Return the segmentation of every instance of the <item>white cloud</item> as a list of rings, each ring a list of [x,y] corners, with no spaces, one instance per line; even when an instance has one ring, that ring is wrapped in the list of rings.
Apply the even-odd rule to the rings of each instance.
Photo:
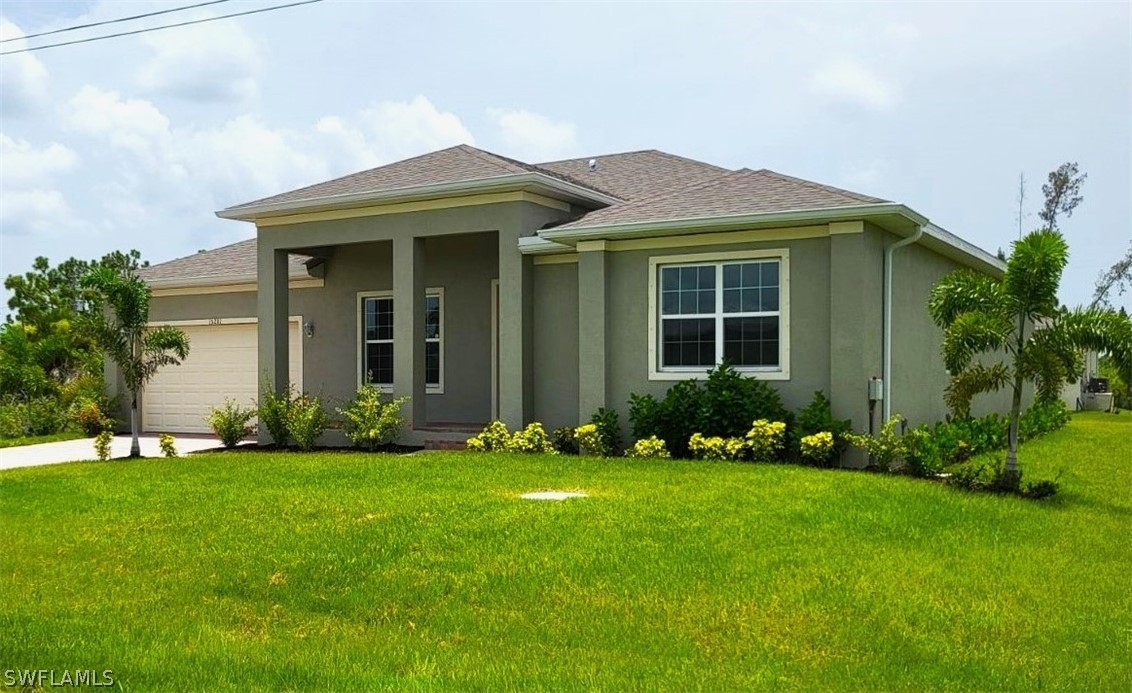
[[[151,102],[141,99],[123,99],[116,91],[105,91],[87,84],[68,102],[63,119],[65,127],[77,132],[106,136],[111,143],[153,161],[160,157],[160,151],[168,146],[171,136],[169,119]]]
[[[17,140],[0,132],[0,160],[4,161],[0,169],[0,187],[34,184],[46,181],[54,174],[71,170],[78,163],[78,157],[73,150],[57,142],[53,142],[42,148],[37,148],[25,140]]]
[[[505,110],[491,107],[487,112],[499,128],[502,141],[507,149],[507,154],[526,161],[545,161],[563,157],[576,153],[578,145],[574,123],[553,121],[546,116],[523,109],[517,110]]]
[[[70,223],[71,211],[62,193],[53,189],[29,189],[25,190],[3,190],[3,203],[0,207],[0,233],[5,236],[15,236],[54,231]]]
[[[410,101],[385,101],[361,112],[359,120],[360,130],[365,133],[371,149],[379,160],[392,161],[460,144],[475,144],[475,138],[454,113],[441,111],[435,107],[429,99],[421,94]]]
[[[19,117],[29,115],[46,102],[49,72],[40,61],[31,53],[21,53],[0,57],[0,112],[5,117]],[[0,19],[0,40],[16,39],[24,36],[24,32],[16,25],[7,20]],[[19,50],[27,47],[26,40],[13,40],[3,44],[4,50]]]
[[[857,62],[845,59],[837,59],[823,66],[814,72],[810,81],[811,88],[818,93],[834,99],[846,101],[872,110],[887,110],[895,103],[896,97],[895,89],[876,74]]]
[[[234,21],[220,21],[143,35],[142,41],[153,53],[137,71],[136,80],[140,86],[151,92],[167,94],[194,101],[211,102],[237,101],[256,95],[256,78],[262,66],[258,44]]]

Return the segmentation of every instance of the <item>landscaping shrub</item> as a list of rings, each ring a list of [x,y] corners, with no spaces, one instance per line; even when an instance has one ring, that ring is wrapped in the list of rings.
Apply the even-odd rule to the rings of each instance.
[[[112,419],[106,415],[98,401],[91,399],[79,399],[71,406],[70,419],[87,435],[96,435],[101,431],[112,427],[113,423]]]
[[[621,449],[621,431],[618,411],[602,407],[591,418],[591,423],[596,425],[598,433],[601,439],[602,456],[610,456],[615,454]]]
[[[555,429],[551,435],[552,442],[557,452],[561,454],[576,455],[580,452],[578,443],[575,436],[573,427],[566,426]]]
[[[27,435],[27,427],[26,408],[23,403],[12,400],[6,400],[0,406],[0,437],[7,438],[19,438]]]
[[[996,464],[988,461],[969,461],[948,468],[948,484],[966,490],[988,490],[993,487],[997,473]]]
[[[631,395],[629,417],[634,437],[639,439],[654,436],[667,441],[674,457],[693,457],[688,447],[692,434],[700,433],[702,437],[739,438],[745,436],[753,420],[762,419],[786,423],[787,437],[793,428],[793,415],[785,409],[776,390],[763,381],[746,377],[725,363],[710,371],[703,386],[696,380],[681,381],[670,387],[662,401],[650,395]]]
[[[590,423],[577,427],[574,431],[575,438],[581,450],[582,454],[599,456],[603,457],[608,455],[604,446],[604,442],[597,424]]]
[[[250,420],[257,414],[255,409],[241,407],[236,401],[226,398],[223,407],[214,408],[206,420],[215,434],[221,441],[225,448],[234,448],[245,438],[253,433],[254,429],[249,425]]]
[[[381,402],[381,390],[375,385],[367,383],[359,387],[353,399],[343,408],[338,408],[337,412],[343,416],[343,427],[347,437],[353,445],[365,449],[371,450],[391,442],[404,431],[405,421],[400,409],[410,398],[402,397],[385,402]]]
[[[67,410],[61,408],[57,400],[51,397],[41,397],[27,401],[28,434],[34,436],[44,436],[61,432],[66,429],[68,422]]]
[[[286,392],[276,393],[269,383],[264,389],[257,411],[259,424],[267,430],[275,445],[282,447],[287,445],[289,437],[289,425],[290,411],[295,400],[295,394],[293,386],[288,385]]]
[[[896,427],[901,423],[902,419],[899,415],[893,415],[882,427],[880,433],[875,435],[863,434],[848,434],[847,438],[850,443],[868,453],[870,457],[870,468],[885,472],[891,472],[896,464],[905,456],[905,442],[902,436],[897,434]]]
[[[904,471],[909,474],[920,477],[934,477],[940,473],[944,466],[944,460],[937,441],[932,432],[925,424],[905,433],[903,438],[904,448]]]
[[[1061,400],[1055,400],[1047,402],[1037,402],[1022,414],[1019,421],[1019,438],[1023,441],[1053,432],[1065,426],[1070,421],[1070,412]]]
[[[523,431],[516,431],[511,437],[505,449],[509,452],[532,454],[538,453],[549,454],[557,454],[554,446],[541,423],[532,421]]]
[[[1058,481],[1054,480],[1040,480],[1033,482],[1028,482],[1022,485],[1022,495],[1035,500],[1039,500],[1056,495],[1060,489],[1060,485]]]
[[[705,436],[697,432],[690,437],[688,447],[690,454],[696,459],[723,461],[732,461],[746,458],[749,452],[746,440],[737,437]]]
[[[653,436],[648,438],[637,440],[631,448],[626,451],[625,456],[632,458],[638,458],[667,459],[671,457],[666,447],[665,441]]]
[[[799,442],[805,437],[824,432],[830,433],[832,437],[832,448],[826,458],[819,460],[803,455],[806,459],[820,466],[825,466],[841,455],[847,444],[846,436],[852,429],[850,420],[835,419],[832,414],[831,404],[822,391],[818,389],[814,394],[811,400],[798,414],[796,427]],[[800,446],[798,452],[802,452]]]
[[[470,438],[466,442],[467,449],[472,451],[489,452],[501,452],[506,451],[511,439],[511,435],[506,425],[500,421],[492,421],[486,425],[482,432]]]
[[[752,459],[758,462],[769,462],[778,459],[784,447],[786,431],[786,424],[779,421],[772,422],[765,419],[757,419],[752,424],[746,435],[746,443]]]
[[[110,459],[111,451],[111,444],[113,437],[113,433],[108,430],[104,430],[97,435],[94,440],[94,446],[95,452],[99,460],[106,461]]]
[[[175,447],[175,438],[170,434],[164,433],[159,436],[159,447],[164,457],[169,458],[174,458],[179,456]]]
[[[800,438],[800,453],[803,460],[818,466],[827,466],[832,458],[835,446],[835,438],[833,433],[828,431],[821,431]]]
[[[329,423],[329,419],[318,397],[306,394],[302,394],[290,403],[287,418],[287,430],[299,449],[305,451],[312,450]]]

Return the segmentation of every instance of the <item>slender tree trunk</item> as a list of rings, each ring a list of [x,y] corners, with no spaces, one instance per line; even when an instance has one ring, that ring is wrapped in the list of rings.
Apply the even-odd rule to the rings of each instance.
[[[1025,345],[1025,314],[1019,314],[1019,320],[1015,356],[1014,379],[1012,397],[1012,404],[1009,422],[1008,443],[1008,448],[1004,471],[1011,476],[1018,476],[1018,463],[1017,459],[1018,441],[1018,433],[1021,410],[1023,386],[1023,377],[1018,365],[1018,360],[1022,358]]]
[[[131,417],[131,421],[132,441],[129,457],[134,458],[140,457],[139,422],[137,403],[137,394],[132,392]]]

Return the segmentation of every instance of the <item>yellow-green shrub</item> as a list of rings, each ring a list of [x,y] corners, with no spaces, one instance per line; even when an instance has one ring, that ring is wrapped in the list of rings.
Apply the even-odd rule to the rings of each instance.
[[[540,422],[532,422],[522,431],[515,432],[506,446],[508,452],[532,454],[536,453],[551,454],[558,454],[549,436]]]
[[[688,448],[694,458],[709,460],[738,460],[746,457],[748,450],[747,442],[740,438],[729,437],[725,438],[718,436],[705,437],[699,433],[694,433],[689,440]]]
[[[575,429],[575,439],[581,448],[583,454],[590,455],[605,456],[606,452],[603,440],[599,428],[596,424],[591,423],[580,426]]]
[[[833,433],[826,431],[822,431],[802,438],[800,442],[801,455],[805,459],[819,465],[826,464],[833,452],[835,443]]]
[[[636,441],[633,447],[626,451],[626,457],[639,458],[667,459],[671,457],[666,447],[665,441],[658,438],[654,435],[647,438],[641,439]]]
[[[493,421],[486,425],[482,432],[468,439],[466,445],[468,450],[484,452],[499,452],[506,451],[511,440],[511,435],[506,425],[500,421]]]
[[[159,435],[159,447],[164,457],[169,458],[173,458],[178,456],[175,446],[175,438],[170,434],[164,433]]]
[[[763,462],[772,461],[777,458],[784,446],[786,427],[785,422],[772,422],[766,419],[758,419],[753,421],[751,429],[747,432],[746,441],[753,460]]]

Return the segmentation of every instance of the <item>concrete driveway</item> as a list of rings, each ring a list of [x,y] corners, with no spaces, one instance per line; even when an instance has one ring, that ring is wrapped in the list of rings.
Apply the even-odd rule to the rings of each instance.
[[[84,460],[97,460],[92,437],[74,440],[48,443],[0,449],[0,469],[34,466]],[[213,436],[175,435],[175,446],[179,454],[221,447],[220,441]],[[111,452],[112,458],[123,458],[128,456],[131,443],[131,435],[116,435],[112,441]],[[145,457],[161,457],[157,435],[140,435],[141,454]]]

